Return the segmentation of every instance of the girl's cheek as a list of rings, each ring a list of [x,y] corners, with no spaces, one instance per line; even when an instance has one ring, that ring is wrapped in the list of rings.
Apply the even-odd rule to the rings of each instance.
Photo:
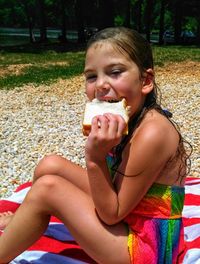
[[[94,99],[95,97],[95,91],[91,86],[87,87],[89,86],[86,86],[86,94],[88,98],[90,101]]]

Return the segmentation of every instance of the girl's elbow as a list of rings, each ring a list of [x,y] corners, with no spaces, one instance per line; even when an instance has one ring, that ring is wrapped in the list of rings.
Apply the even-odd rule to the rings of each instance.
[[[102,221],[107,225],[114,225],[118,223],[122,220],[119,216],[115,215],[107,215],[103,214],[105,215],[99,216]]]

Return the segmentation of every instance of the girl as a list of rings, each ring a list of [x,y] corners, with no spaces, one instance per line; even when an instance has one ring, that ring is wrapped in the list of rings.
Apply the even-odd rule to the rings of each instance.
[[[44,158],[36,168],[32,188],[6,228],[0,239],[0,264],[9,262],[35,242],[43,233],[47,227],[51,215],[54,215],[63,221],[81,247],[98,263],[108,264],[149,263],[177,263],[182,225],[181,215],[183,207],[184,193],[184,182],[187,168],[186,164],[187,158],[181,135],[157,102],[156,86],[154,76],[152,52],[149,43],[135,31],[125,28],[108,28],[99,32],[90,39],[87,47],[84,73],[86,82],[86,93],[90,101],[95,98],[106,101],[112,100],[119,101],[124,97],[131,108],[128,135],[123,137],[123,131],[126,125],[122,117],[108,113],[102,116],[97,116],[93,119],[91,131],[87,139],[85,148],[86,170],[59,156],[49,156]]]

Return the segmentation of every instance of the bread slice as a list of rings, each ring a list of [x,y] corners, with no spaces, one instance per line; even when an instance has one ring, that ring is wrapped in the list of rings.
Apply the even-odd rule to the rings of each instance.
[[[94,99],[90,102],[86,103],[86,105],[84,115],[82,130],[84,135],[87,136],[89,135],[91,128],[91,124],[93,117],[98,115],[102,115],[106,113],[110,113],[120,115],[122,116],[127,124],[126,129],[125,127],[124,133],[125,135],[128,134],[128,124],[130,108],[127,104],[126,100],[124,99],[118,102],[113,102],[99,101],[98,99]]]

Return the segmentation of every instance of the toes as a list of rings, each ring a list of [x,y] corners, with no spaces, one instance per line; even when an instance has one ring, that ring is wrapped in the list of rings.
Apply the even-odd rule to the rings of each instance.
[[[7,213],[8,217],[9,216],[13,215],[13,212],[9,211]]]
[[[6,216],[4,217],[9,216],[13,215],[13,212],[9,211],[5,211],[7,212],[0,213],[0,217]]]
[[[0,230],[4,230],[6,226],[7,226],[11,219],[13,214],[11,211],[7,211],[7,212],[0,213]]]

